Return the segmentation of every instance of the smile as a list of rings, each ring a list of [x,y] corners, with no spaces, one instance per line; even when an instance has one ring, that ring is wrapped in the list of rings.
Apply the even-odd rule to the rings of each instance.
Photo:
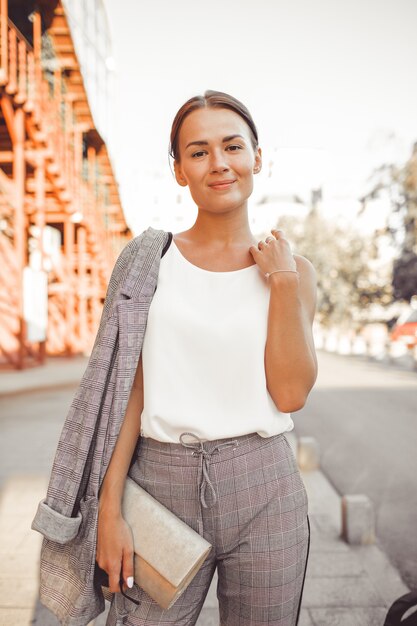
[[[218,183],[209,185],[211,189],[219,190],[228,189],[233,185],[235,181],[229,181],[222,183]]]

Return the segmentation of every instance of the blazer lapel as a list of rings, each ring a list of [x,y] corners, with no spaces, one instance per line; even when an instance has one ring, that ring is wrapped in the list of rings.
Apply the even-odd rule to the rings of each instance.
[[[140,354],[144,337],[149,309],[157,284],[162,249],[167,240],[169,233],[149,227],[144,238],[121,287],[121,294],[129,299],[120,301],[117,305],[119,334],[119,366],[123,376],[120,386],[124,391],[130,391]]]

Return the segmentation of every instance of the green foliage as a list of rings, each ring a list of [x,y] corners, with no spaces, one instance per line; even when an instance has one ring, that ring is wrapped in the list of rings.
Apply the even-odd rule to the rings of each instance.
[[[372,173],[373,185],[371,191],[361,200],[365,210],[367,201],[388,193],[391,204],[391,218],[386,228],[386,233],[390,235],[393,243],[398,250],[398,257],[393,264],[392,281],[393,292],[395,300],[403,300],[410,301],[413,295],[417,295],[417,142],[409,159],[402,167],[392,164],[383,164]]]
[[[293,252],[304,256],[312,262],[317,273],[317,319],[323,326],[342,325],[353,327],[360,326],[363,309],[373,303],[386,304],[391,301],[391,291],[389,281],[372,270],[372,264],[376,251],[371,241],[360,234],[353,228],[341,227],[334,222],[324,218],[318,211],[312,210],[304,221],[291,217],[281,218],[278,228],[282,228],[292,247]]]
[[[417,255],[411,251],[403,250],[401,256],[394,262],[393,273],[393,279],[394,297],[397,299],[403,299],[411,302],[411,298],[417,294]]]

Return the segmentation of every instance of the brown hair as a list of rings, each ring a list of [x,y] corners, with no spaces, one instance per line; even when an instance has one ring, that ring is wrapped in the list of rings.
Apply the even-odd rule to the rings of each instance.
[[[231,95],[219,91],[207,90],[204,95],[200,95],[190,98],[178,111],[174,119],[171,130],[169,153],[172,158],[179,162],[179,135],[182,124],[187,116],[196,109],[205,108],[225,108],[233,111],[243,118],[250,130],[252,146],[255,152],[258,146],[258,136],[257,129],[251,115],[245,105]]]

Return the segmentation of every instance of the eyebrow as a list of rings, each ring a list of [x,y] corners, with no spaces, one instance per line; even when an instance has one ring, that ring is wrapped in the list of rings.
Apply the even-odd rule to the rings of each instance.
[[[208,145],[208,141],[204,140],[199,140],[201,141],[194,141],[187,144],[186,149],[190,146],[195,145],[201,146],[204,145]],[[227,142],[239,137],[240,138],[244,139],[243,135],[235,134],[233,135],[227,136],[222,139],[223,143]]]

